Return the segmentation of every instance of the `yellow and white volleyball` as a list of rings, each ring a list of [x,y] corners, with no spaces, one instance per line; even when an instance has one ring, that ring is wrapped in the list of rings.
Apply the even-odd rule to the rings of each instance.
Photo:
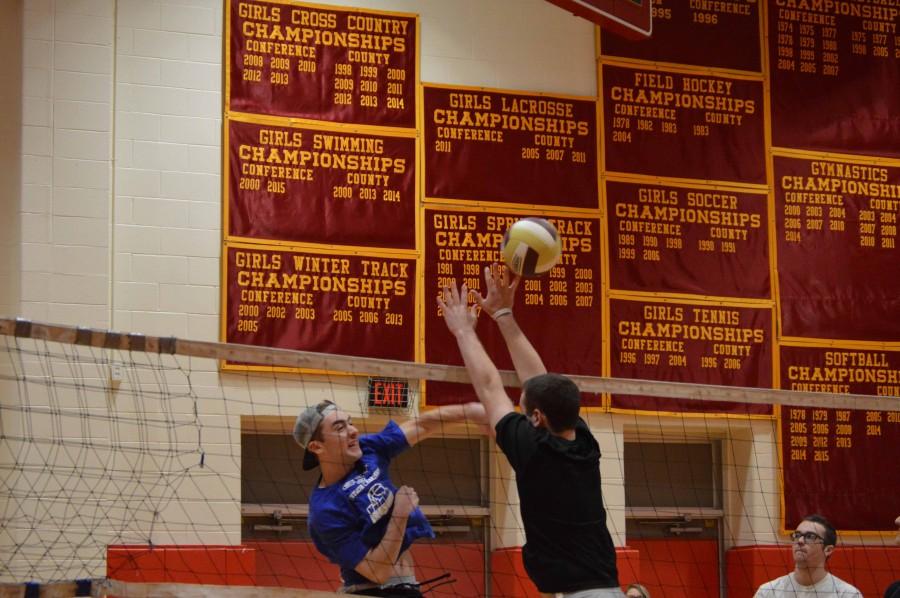
[[[560,237],[554,225],[543,218],[527,217],[514,222],[506,232],[500,246],[500,252],[505,263],[515,275],[530,276],[546,273],[558,263],[562,250]]]

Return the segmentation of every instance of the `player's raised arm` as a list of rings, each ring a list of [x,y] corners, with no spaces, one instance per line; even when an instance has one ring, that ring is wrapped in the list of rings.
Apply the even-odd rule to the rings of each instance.
[[[442,297],[438,297],[437,301],[442,310],[448,328],[456,339],[462,356],[478,398],[485,407],[491,434],[494,435],[496,424],[504,416],[514,410],[514,406],[505,391],[498,370],[486,352],[475,331],[477,319],[476,307],[467,305],[468,288],[464,283],[458,291],[454,283],[453,287],[444,287]]]
[[[413,446],[437,432],[446,424],[463,423],[475,424],[481,426],[487,423],[485,407],[480,403],[472,402],[463,404],[442,406],[422,412],[416,417],[400,424],[401,429],[406,437],[409,447]]]
[[[515,294],[521,279],[518,275],[510,281],[508,270],[495,263],[491,266],[486,266],[484,271],[487,294],[486,298],[475,291],[474,297],[483,310],[496,321],[505,341],[518,377],[522,383],[533,377],[548,372],[543,361],[514,318],[512,309],[515,301]]]

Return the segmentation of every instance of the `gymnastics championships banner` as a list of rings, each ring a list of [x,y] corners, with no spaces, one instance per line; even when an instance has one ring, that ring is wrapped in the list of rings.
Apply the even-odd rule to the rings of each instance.
[[[424,90],[425,198],[498,202],[598,209],[597,168],[596,103],[587,99],[426,86]]]
[[[415,357],[413,328],[416,291],[415,260],[355,253],[339,253],[335,250],[317,251],[298,248],[273,249],[244,244],[227,244],[223,279],[227,301],[223,308],[227,324],[226,342],[349,355],[413,361]]]
[[[610,288],[620,290],[684,293],[725,297],[771,298],[770,287],[767,215],[767,198],[763,194],[708,189],[606,181],[606,196],[610,250]]]
[[[776,146],[834,152],[852,151],[870,155],[900,158],[900,119],[897,109],[900,104],[900,39],[897,28],[900,21],[900,3],[869,0],[850,0],[821,2],[788,2],[781,0],[772,4],[768,22],[772,116],[772,144]]]
[[[787,336],[874,341],[897,341],[900,337],[900,255],[897,231],[900,208],[900,166],[880,165],[869,160],[838,161],[832,159],[793,158],[776,156],[774,160],[775,210],[777,220],[778,268],[783,334]]]
[[[338,122],[403,127],[415,127],[415,98],[417,75],[417,19],[411,15],[304,5],[293,3],[230,0],[227,19],[229,107],[231,111],[317,119]]]
[[[365,134],[322,128],[300,127],[249,122],[233,117],[228,124],[228,192],[227,229],[229,237],[407,249],[415,249],[416,179],[415,138]],[[372,222],[387,223],[373,228]]]
[[[900,446],[900,411],[873,411],[842,409],[812,409],[791,406],[781,408],[780,427],[785,505],[784,519],[787,529],[792,529],[810,512],[825,512],[838,529],[887,529],[896,516],[897,490],[900,486],[900,469],[889,455],[896,456],[896,447]],[[900,396],[900,352],[850,349],[781,346],[781,381],[784,389],[891,396]]]
[[[601,283],[601,265],[598,247],[600,240],[599,220],[595,218],[544,215],[556,226],[562,240],[563,253],[560,263],[544,277],[523,279],[520,284],[515,311],[517,321],[535,346],[543,348],[542,355],[549,370],[574,374],[597,375],[602,371],[602,309],[598,296]],[[497,248],[506,229],[521,216],[508,212],[455,209],[425,209],[424,296],[425,362],[463,366],[456,343],[448,331],[436,300],[444,287],[465,282],[470,289],[485,294],[483,269],[501,260]],[[501,369],[514,369],[497,326],[483,313],[478,322],[478,332],[490,356]],[[429,383],[427,387],[427,403],[461,402],[463,397],[475,398],[468,385]],[[600,397],[584,395],[590,404],[600,405]]]
[[[615,377],[751,387],[772,388],[772,318],[770,309],[648,300],[610,300],[610,314],[611,376]],[[683,412],[724,412],[742,414],[772,415],[772,406],[753,404],[746,405],[645,397],[613,396],[611,405],[615,408]]]

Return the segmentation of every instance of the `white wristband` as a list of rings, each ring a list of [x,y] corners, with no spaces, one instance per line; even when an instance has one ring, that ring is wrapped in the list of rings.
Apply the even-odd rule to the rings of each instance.
[[[500,318],[507,315],[512,315],[512,308],[501,308],[496,310],[493,314],[491,314],[492,319],[496,321]]]

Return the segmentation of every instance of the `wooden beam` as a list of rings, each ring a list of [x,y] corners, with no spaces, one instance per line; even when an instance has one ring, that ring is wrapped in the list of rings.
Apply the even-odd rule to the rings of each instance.
[[[469,383],[469,377],[464,367],[436,364],[425,364],[244,345],[157,337],[39,323],[20,319],[0,318],[0,335],[10,336],[128,351],[144,351],[154,353],[166,353],[279,367],[439,381]],[[866,410],[900,410],[900,397],[878,397],[869,395],[808,392],[657,381],[569,375],[583,392],[620,394],[705,401],[718,401]],[[512,371],[500,371],[504,385],[511,387],[520,386],[517,376]]]

